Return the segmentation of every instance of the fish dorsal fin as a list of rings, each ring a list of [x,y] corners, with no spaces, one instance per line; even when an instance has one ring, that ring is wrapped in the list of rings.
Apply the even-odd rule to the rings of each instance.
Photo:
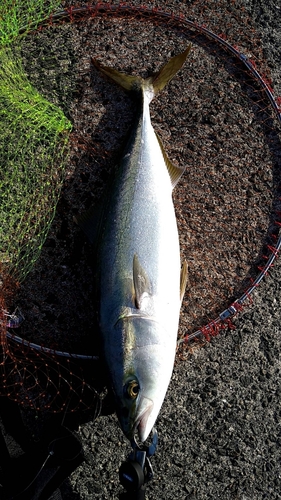
[[[133,275],[134,295],[135,305],[137,309],[147,309],[147,304],[151,296],[151,287],[149,279],[145,271],[140,264],[137,254],[135,254],[133,260]]]
[[[159,91],[163,89],[181,68],[183,65],[191,49],[191,45],[190,43],[185,51],[173,57],[155,74],[150,78],[151,83],[152,83],[155,95]]]
[[[188,279],[188,265],[185,259],[181,270],[180,281],[180,303],[182,303]]]
[[[169,173],[172,186],[173,189],[177,184],[186,169],[183,167],[178,167],[172,164],[172,163],[169,159],[162,143],[160,138],[156,132],[156,136],[158,140],[161,150],[167,169]]]

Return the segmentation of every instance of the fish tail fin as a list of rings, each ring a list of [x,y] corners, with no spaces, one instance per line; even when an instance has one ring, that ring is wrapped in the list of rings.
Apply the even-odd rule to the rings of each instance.
[[[95,58],[91,58],[93,65],[102,73],[118,84],[126,90],[129,91],[136,90],[141,90],[142,84],[144,80],[137,76],[132,76],[118,71],[112,68],[105,66],[101,65]]]
[[[164,88],[180,69],[183,65],[191,49],[191,45],[190,43],[185,51],[173,57],[156,73],[146,79],[144,79],[138,76],[132,76],[118,71],[112,68],[101,65],[98,61],[92,58],[92,62],[97,69],[128,91],[141,91],[145,92],[149,91],[150,95],[150,101],[154,96],[154,95]]]
[[[182,67],[191,49],[191,42],[185,51],[171,58],[166,64],[161,67],[159,71],[147,79],[153,86],[154,95],[163,89],[176,74]]]

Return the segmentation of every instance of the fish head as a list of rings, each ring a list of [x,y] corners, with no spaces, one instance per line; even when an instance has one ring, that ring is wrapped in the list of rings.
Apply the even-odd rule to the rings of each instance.
[[[115,365],[115,371],[111,366],[111,379],[116,402],[116,411],[122,429],[126,437],[131,440],[137,432],[140,441],[144,442],[149,435],[154,425],[162,405],[170,380],[173,368],[176,343],[176,335],[172,346],[167,344],[168,334],[164,327],[158,322],[146,317],[137,316],[119,319],[114,329],[121,329],[123,359],[118,368]]]

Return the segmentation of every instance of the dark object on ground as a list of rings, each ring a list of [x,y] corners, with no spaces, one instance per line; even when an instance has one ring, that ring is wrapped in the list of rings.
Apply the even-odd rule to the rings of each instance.
[[[0,492],[1,500],[61,500],[61,494],[59,488],[60,484],[83,462],[84,458],[80,441],[70,429],[57,423],[57,417],[53,415],[44,426],[39,440],[31,440],[26,429],[18,406],[5,401],[2,407],[3,414],[0,432],[0,477],[1,487]]]

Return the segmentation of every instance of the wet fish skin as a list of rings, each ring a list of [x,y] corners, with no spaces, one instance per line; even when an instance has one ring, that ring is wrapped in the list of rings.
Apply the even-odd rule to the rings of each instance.
[[[99,325],[103,347],[103,352],[111,385],[115,396],[117,414],[125,436],[131,440],[137,431],[140,441],[145,441],[155,423],[166,393],[173,369],[181,300],[186,283],[185,274],[181,281],[181,269],[178,232],[171,191],[185,170],[172,166],[159,139],[155,133],[150,120],[149,104],[154,95],[165,86],[183,64],[190,50],[190,45],[185,52],[173,58],[155,75],[145,80],[125,75],[93,61],[97,68],[127,90],[132,90],[138,101],[137,115],[122,159],[115,172],[103,211],[97,247]],[[86,225],[94,224],[90,219]]]

